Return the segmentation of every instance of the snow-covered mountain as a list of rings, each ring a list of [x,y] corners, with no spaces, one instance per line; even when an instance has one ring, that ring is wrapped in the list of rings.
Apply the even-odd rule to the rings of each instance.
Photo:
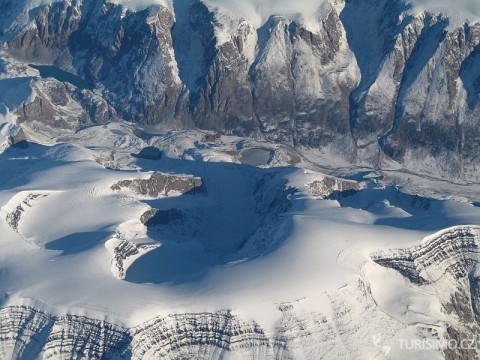
[[[39,121],[54,127],[77,128],[119,119],[179,129],[210,129],[230,134],[256,137],[292,145],[326,149],[351,161],[380,167],[392,159],[412,168],[436,169],[451,177],[475,177],[478,158],[478,68],[477,49],[480,41],[476,2],[466,1],[453,5],[428,1],[417,1],[410,4],[400,0],[323,1],[299,3],[297,15],[275,15],[294,11],[290,2],[161,1],[147,7],[148,2],[126,2],[122,5],[101,1],[4,1],[2,5],[1,23],[4,45],[1,89],[13,86],[10,77],[16,77],[15,87],[23,97],[13,102],[7,97],[1,100],[21,122]],[[29,63],[54,65],[86,80],[83,88],[40,79],[36,70],[25,67]]]
[[[480,261],[479,96],[480,7],[474,1],[332,0],[304,1],[242,0],[113,0],[0,0],[0,359],[465,359],[479,357],[480,313],[477,265]]]

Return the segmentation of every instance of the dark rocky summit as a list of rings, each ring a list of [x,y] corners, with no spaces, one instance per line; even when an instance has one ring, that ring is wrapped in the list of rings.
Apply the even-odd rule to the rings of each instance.
[[[159,173],[155,173],[148,179],[123,180],[111,186],[112,190],[120,191],[123,189],[127,189],[141,195],[152,198],[156,198],[164,196],[168,196],[174,193],[184,194],[191,193],[200,192],[204,190],[204,186],[202,180],[198,178],[186,176],[178,176]]]
[[[320,180],[316,180],[309,184],[307,184],[313,196],[323,199],[330,198],[334,193],[342,194],[346,194],[354,192],[361,189],[359,182],[348,180],[327,176]]]

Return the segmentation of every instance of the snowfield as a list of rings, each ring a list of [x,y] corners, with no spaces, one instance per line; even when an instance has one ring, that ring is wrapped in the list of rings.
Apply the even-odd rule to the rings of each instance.
[[[433,291],[420,288],[394,269],[396,265],[387,266],[371,256],[394,249],[406,249],[421,245],[425,238],[452,226],[470,225],[473,232],[480,232],[480,209],[468,202],[411,195],[407,186],[401,189],[387,183],[381,174],[363,169],[345,169],[346,182],[318,171],[320,167],[298,154],[302,162],[296,168],[289,165],[292,155],[289,148],[223,135],[210,142],[209,132],[172,132],[147,136],[126,124],[119,123],[85,129],[68,139],[70,144],[42,145],[31,141],[26,148],[11,146],[0,155],[0,292],[4,294],[1,307],[28,306],[55,316],[72,315],[102,320],[127,328],[137,327],[159,316],[187,313],[198,314],[228,310],[244,321],[255,321],[267,335],[276,333],[286,307],[324,317],[326,322],[344,321],[351,334],[350,344],[341,344],[337,334],[321,340],[331,349],[322,355],[329,357],[340,353],[383,357],[382,347],[370,338],[383,333],[382,342],[394,343],[397,336],[418,338],[420,324],[438,329],[432,336],[443,337],[446,323],[458,321],[442,309],[444,298]],[[152,173],[199,177],[203,180],[204,191],[179,192],[152,198],[127,190],[112,190],[112,185],[123,180],[148,179]],[[271,149],[273,155],[269,164],[256,167],[240,163],[242,151],[249,148]],[[161,160],[147,160],[130,156],[146,146],[157,146],[165,153]],[[307,345],[298,343],[291,348],[296,357],[312,358]],[[453,188],[457,195],[472,196],[472,186],[462,195],[458,186]],[[3,356],[19,351],[3,346]],[[427,352],[426,359],[442,355],[439,351]],[[394,356],[412,356],[397,349]],[[145,215],[152,208],[157,211],[152,218]]]

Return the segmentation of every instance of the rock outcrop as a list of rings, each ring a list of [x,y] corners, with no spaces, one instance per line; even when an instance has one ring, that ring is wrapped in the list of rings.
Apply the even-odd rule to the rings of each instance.
[[[138,244],[132,241],[121,239],[113,239],[106,243],[106,247],[112,252],[111,269],[113,275],[117,278],[122,280],[125,279],[126,271],[131,264],[138,258],[148,252],[158,247],[158,245],[152,245]]]
[[[118,182],[111,186],[112,190],[119,191],[126,189],[132,191],[138,195],[145,196],[151,198],[156,198],[168,196],[174,194],[190,194],[202,192],[204,189],[203,181],[199,178],[186,176],[178,176],[159,173],[155,173],[149,179],[142,179],[126,180]]]
[[[17,147],[24,148],[28,146],[28,142],[26,141],[26,137],[24,132],[22,128],[17,125],[12,124],[8,123],[0,123],[0,153],[4,152],[7,149],[11,147]]]
[[[323,199],[329,198],[331,196],[336,193],[342,194],[346,194],[351,193],[362,189],[359,183],[355,181],[342,179],[333,177],[326,176],[320,180],[316,180],[308,184],[307,185],[311,192],[313,196]]]
[[[37,201],[48,196],[48,193],[24,192],[20,192],[11,199],[8,204],[1,208],[0,211],[1,216],[14,231],[20,232],[20,226],[22,217],[33,205]]]

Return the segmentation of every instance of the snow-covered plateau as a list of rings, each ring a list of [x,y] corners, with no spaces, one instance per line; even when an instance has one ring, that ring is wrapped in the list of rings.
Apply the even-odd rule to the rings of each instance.
[[[0,293],[0,359],[131,359],[201,359],[434,358],[463,358],[464,349],[401,349],[399,339],[451,340],[478,336],[478,305],[476,265],[480,259],[480,210],[473,202],[479,195],[479,185],[459,185],[446,180],[417,178],[400,170],[381,171],[348,165],[332,169],[327,160],[315,162],[288,146],[200,131],[152,132],[124,122],[86,128],[56,144],[42,144],[41,138],[34,139],[35,130],[23,125],[26,140],[11,144],[0,156]],[[162,151],[161,159],[147,159],[134,155],[154,146]],[[253,153],[269,150],[264,164],[248,165]],[[393,178],[412,177],[408,184],[400,187],[391,182]],[[478,349],[468,350],[469,356],[476,356]]]
[[[247,1],[201,0],[0,0],[0,359],[289,359],[474,359],[480,357],[480,167],[480,10],[476,1],[390,0]]]

